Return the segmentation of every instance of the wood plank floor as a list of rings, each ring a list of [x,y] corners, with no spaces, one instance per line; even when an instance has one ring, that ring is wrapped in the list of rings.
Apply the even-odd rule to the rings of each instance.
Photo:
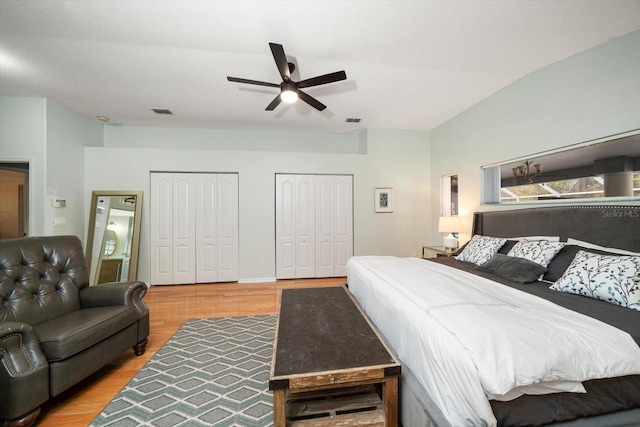
[[[132,378],[138,371],[177,330],[187,319],[215,317],[273,314],[277,312],[281,290],[285,288],[294,288],[336,286],[346,283],[346,278],[329,278],[323,279],[287,280],[268,283],[248,284],[233,283],[163,286],[152,286],[144,299],[150,310],[150,332],[149,343],[144,355],[137,357],[129,350],[112,363],[62,394],[44,404],[37,423],[38,427],[87,426],[93,419]]]

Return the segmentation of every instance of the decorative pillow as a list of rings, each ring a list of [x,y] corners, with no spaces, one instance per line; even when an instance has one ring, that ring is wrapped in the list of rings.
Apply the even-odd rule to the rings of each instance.
[[[603,255],[621,255],[618,253],[605,251],[597,249],[579,246],[567,243],[556,255],[547,266],[547,273],[543,276],[543,281],[552,283],[558,280],[564,273],[570,265],[578,251],[583,250],[587,252]]]
[[[640,311],[640,256],[610,255],[601,255],[579,250],[573,261],[562,277],[555,282],[550,288],[557,291],[581,295],[601,300]]]
[[[473,263],[477,265],[483,264],[493,257],[500,248],[506,241],[508,239],[489,237],[488,236],[474,235],[459,255],[454,258],[461,261]]]
[[[545,267],[546,267],[552,259],[566,244],[562,242],[556,242],[545,240],[530,241],[525,239],[520,241],[514,245],[507,255],[526,259],[537,263]]]
[[[616,248],[606,247],[572,238],[567,238],[567,244],[576,245],[584,247],[590,249],[594,249],[622,255],[640,255],[640,253],[630,251]]]
[[[504,254],[509,254],[510,250],[520,241],[525,240],[533,241],[538,240],[545,240],[552,241],[556,242],[560,240],[559,236],[530,236],[526,237],[512,237],[508,238],[507,242],[502,246],[498,252]]]
[[[483,264],[475,267],[476,270],[491,273],[503,278],[511,280],[518,283],[527,283],[536,281],[539,276],[547,271],[545,267],[535,262],[522,258],[508,256],[497,252],[490,260]]]
[[[518,243],[518,241],[508,239],[503,246],[499,249],[498,253],[501,253],[507,255],[514,245]]]
[[[522,237],[510,237],[507,239],[516,241],[527,240],[531,241],[542,240],[554,241],[556,242],[560,241],[560,237],[558,236],[526,236]]]

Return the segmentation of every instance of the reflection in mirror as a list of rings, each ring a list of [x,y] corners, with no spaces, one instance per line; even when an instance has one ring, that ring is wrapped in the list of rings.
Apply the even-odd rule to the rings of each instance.
[[[597,140],[545,153],[534,154],[527,158],[504,162],[499,165],[484,167],[486,194],[493,195],[484,203],[512,203],[566,199],[583,199],[621,197],[640,197],[640,133],[633,131],[626,134]],[[499,181],[499,192],[490,187]]]
[[[142,199],[142,192],[112,191],[93,191],[92,198],[86,252],[86,260],[90,270],[90,281],[91,285],[110,282],[132,281],[136,280],[141,213]]]

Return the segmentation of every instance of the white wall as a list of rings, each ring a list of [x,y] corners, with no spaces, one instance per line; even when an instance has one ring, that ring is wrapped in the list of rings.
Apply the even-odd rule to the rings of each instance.
[[[431,136],[431,192],[438,198],[440,176],[458,172],[460,213],[464,218],[465,229],[460,240],[468,240],[471,229],[471,216],[474,211],[505,208],[505,206],[482,206],[480,198],[481,190],[481,166],[533,154],[552,149],[640,128],[640,56],[637,51],[640,44],[640,30],[626,36],[574,56],[528,75],[519,80],[432,131]],[[430,230],[436,230],[440,206],[439,199],[433,198]]]
[[[46,107],[46,156],[47,160],[45,214],[44,235],[78,235],[82,240],[87,231],[87,225],[85,221],[85,214],[91,199],[85,200],[84,193],[84,146],[101,146],[103,137],[103,125],[95,120],[89,119],[47,100]],[[54,197],[66,200],[66,208],[53,208],[51,201]],[[56,218],[65,218],[67,224],[54,226],[54,220]]]
[[[45,147],[46,101],[42,98],[14,97],[0,96],[0,161],[11,161],[26,162],[30,163],[29,186],[29,235],[44,235],[44,206],[46,187],[46,166]]]
[[[156,171],[239,172],[239,226],[240,230],[239,276],[241,281],[275,278],[275,173],[354,174],[354,253],[359,254],[383,254],[409,256],[415,251],[418,255],[426,238],[426,220],[428,216],[429,132],[370,130],[364,135],[327,135],[327,141],[342,139],[352,153],[354,147],[367,154],[328,153],[319,136],[297,133],[279,134],[277,147],[282,150],[296,146],[295,141],[304,141],[304,152],[275,151],[272,143],[259,144],[261,133],[236,131],[140,128],[123,126],[106,128],[105,148],[85,148],[85,199],[89,201],[92,190],[143,190],[143,211],[138,278],[147,281],[149,277],[149,173]],[[394,187],[395,212],[391,214],[375,214],[373,194],[376,186]],[[234,150],[184,149],[185,145],[202,147],[207,138],[214,144],[225,136],[234,140]],[[140,145],[148,147],[150,137],[163,149],[137,148],[137,140],[141,139]],[[269,141],[273,135],[265,132],[264,138]],[[262,262],[262,255],[267,255],[268,262]],[[196,141],[190,138],[197,133]],[[314,138],[320,142],[311,143]]]
[[[103,126],[96,121],[77,114],[43,98],[18,97],[0,96],[0,161],[12,161],[29,162],[29,235],[57,235],[68,234],[77,235],[82,239],[85,234],[85,204],[91,200],[84,200],[84,147],[102,145]],[[67,199],[67,208],[52,209],[51,199],[55,197]],[[66,217],[67,226],[54,226],[54,216]]]

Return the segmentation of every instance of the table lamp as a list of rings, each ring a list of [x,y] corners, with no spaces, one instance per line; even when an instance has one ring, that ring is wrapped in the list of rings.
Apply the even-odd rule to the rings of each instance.
[[[458,248],[458,241],[457,237],[453,233],[459,232],[460,225],[460,221],[458,216],[449,216],[447,217],[440,217],[438,231],[444,233],[449,233],[444,239],[444,246],[447,251],[452,251]]]

